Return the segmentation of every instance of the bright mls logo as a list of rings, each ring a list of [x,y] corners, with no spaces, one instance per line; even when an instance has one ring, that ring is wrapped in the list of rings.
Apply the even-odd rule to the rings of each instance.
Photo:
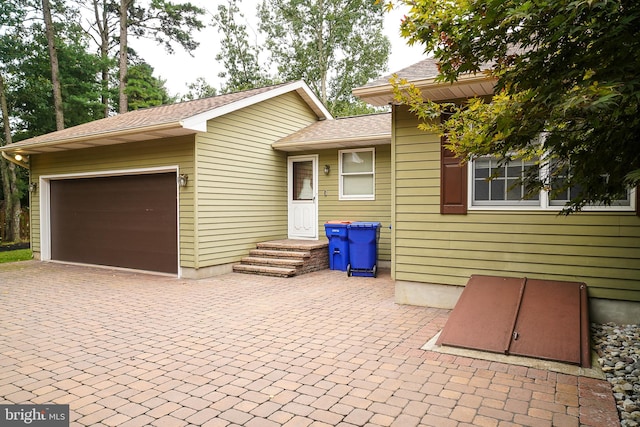
[[[0,405],[0,426],[4,427],[17,426],[56,427],[69,427],[69,405]]]

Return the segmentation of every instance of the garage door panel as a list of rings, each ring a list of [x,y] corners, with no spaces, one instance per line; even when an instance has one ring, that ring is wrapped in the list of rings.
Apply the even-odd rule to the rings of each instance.
[[[54,260],[104,265],[172,273],[177,273],[177,194],[175,173],[120,176],[51,181],[51,255]]]

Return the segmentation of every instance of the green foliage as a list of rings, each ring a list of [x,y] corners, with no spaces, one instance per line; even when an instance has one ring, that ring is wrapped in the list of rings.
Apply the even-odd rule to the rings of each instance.
[[[56,130],[51,80],[51,72],[46,40],[42,26],[38,23],[33,23],[28,27],[16,26],[5,31],[0,38],[0,68],[5,74],[7,82],[7,94],[15,141]],[[99,101],[100,87],[96,77],[99,70],[99,64],[96,56],[87,52],[86,37],[79,26],[72,23],[56,23],[57,45],[65,122],[67,127],[91,121],[101,117],[101,105]]]
[[[355,101],[350,90],[366,83],[386,69],[390,46],[388,39],[383,34],[383,9],[382,4],[369,0],[265,0],[259,9],[260,28],[265,34],[267,48],[282,80],[287,81],[303,79],[308,84],[332,112],[348,110],[347,106]]]
[[[206,11],[190,3],[174,3],[164,0],[151,0],[147,7],[140,6],[137,2],[131,1],[128,17],[128,32],[134,36],[150,38],[163,45],[168,53],[174,53],[173,44],[177,42],[185,51],[190,52],[198,47],[198,43],[193,39],[192,34],[194,30],[199,31],[205,27],[199,17]]]
[[[6,28],[13,28],[20,25],[24,20],[26,13],[25,8],[27,4],[27,0],[15,0],[13,1],[6,1],[0,2],[0,26],[3,30],[3,33]]]
[[[353,102],[346,100],[345,101],[337,102],[332,105],[332,114],[337,117],[345,117],[363,115],[378,113],[387,110],[386,108],[376,108],[369,105],[359,100],[354,100]]]
[[[193,37],[193,32],[204,28],[201,18],[204,10],[190,3],[175,3],[163,0],[152,0],[144,2],[129,1],[127,12],[127,34],[137,37],[151,39],[163,46],[168,53],[173,53],[175,47],[179,46],[190,53],[199,45]],[[119,102],[113,103],[113,99],[118,100],[118,93],[119,82],[117,78],[120,74],[118,58],[120,37],[120,0],[74,0],[79,8],[85,11],[82,23],[85,31],[93,40],[100,55],[103,115],[107,116]],[[129,63],[136,64],[137,53],[128,47],[127,54]]]
[[[187,101],[209,97],[217,96],[217,89],[208,84],[205,78],[200,77],[195,80],[197,81],[191,83],[187,86],[188,90],[186,94],[181,97],[181,101]]]
[[[128,105],[129,111],[172,103],[176,100],[170,97],[165,86],[165,81],[153,76],[153,68],[148,64],[143,62],[129,67],[127,77],[127,82],[126,91],[128,98]]]
[[[32,260],[33,256],[31,249],[18,249],[20,250],[6,251],[0,251],[0,263],[7,263],[21,261]]]
[[[262,50],[261,45],[249,43],[246,25],[236,22],[243,20],[244,16],[240,11],[237,0],[229,0],[227,5],[222,4],[218,6],[218,11],[214,16],[214,24],[223,36],[221,40],[221,51],[216,55],[215,59],[223,64],[223,71],[217,75],[226,80],[222,87],[222,92],[226,93],[244,90],[262,86],[267,86],[275,82],[270,78],[268,72],[261,67],[259,57]]]
[[[437,117],[444,109],[453,114],[438,131],[448,133],[451,149],[463,157],[493,154],[503,158],[544,156],[541,161],[552,165],[549,177],[527,176],[528,185],[547,188],[556,174],[569,170],[571,176],[560,191],[572,186],[581,190],[566,208],[567,212],[579,210],[587,203],[609,203],[626,193],[628,187],[639,184],[640,150],[640,2],[632,0],[490,0],[479,2],[464,0],[401,0],[412,8],[402,26],[402,33],[413,43],[422,41],[440,63],[440,81],[456,81],[462,74],[483,72],[496,79],[496,94],[491,101],[473,100],[466,105],[438,105],[428,102],[421,106],[414,93],[398,90],[398,97],[408,103],[424,118]]]

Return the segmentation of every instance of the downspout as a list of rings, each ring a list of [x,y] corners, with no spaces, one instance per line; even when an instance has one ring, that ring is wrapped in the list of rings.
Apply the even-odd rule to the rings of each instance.
[[[8,155],[3,151],[2,150],[1,154],[3,158],[12,163],[22,167],[28,170],[30,169],[29,164],[26,162],[17,160],[13,157]]]
[[[397,104],[390,103],[391,109],[391,145],[390,143],[391,152],[391,222],[390,226],[391,230],[391,276],[393,280],[395,280],[397,271],[396,262],[396,249],[397,245],[396,238],[396,217],[397,205],[396,201],[397,189],[396,173],[397,167],[396,163],[397,159],[396,150],[397,152],[397,146],[396,139],[397,135],[395,126],[397,117],[398,117]]]

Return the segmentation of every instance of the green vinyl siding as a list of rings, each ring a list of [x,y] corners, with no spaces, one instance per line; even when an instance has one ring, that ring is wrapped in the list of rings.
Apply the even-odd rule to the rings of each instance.
[[[297,93],[288,93],[209,121],[207,134],[198,134],[196,145],[198,179],[196,199],[197,211],[196,217],[198,234],[196,238],[199,256],[196,268],[200,268],[237,262],[261,241],[287,238],[287,154],[271,149],[272,143],[316,121],[317,117]]]
[[[406,110],[396,109],[393,154],[395,165],[394,212],[394,276],[396,280],[439,284],[464,285],[471,274],[477,274],[528,277],[586,282],[591,297],[640,301],[640,218],[633,212],[586,212],[564,216],[552,211],[494,211],[471,210],[465,215],[440,215],[440,158],[439,137],[417,130],[417,122]]]
[[[376,145],[375,150],[375,200],[339,200],[339,150],[335,149],[294,153],[298,155],[319,154],[318,167],[318,231],[320,239],[326,239],[324,224],[329,220],[374,221],[382,224],[378,249],[379,261],[391,261],[391,233],[389,228],[391,221],[391,145]],[[325,165],[329,165],[330,173],[326,176],[323,171]]]
[[[194,136],[185,136],[172,138],[99,147],[32,155],[30,159],[31,182],[38,182],[40,176],[99,173],[131,170],[134,174],[137,170],[151,168],[178,167],[181,174],[187,173],[191,179],[194,175]],[[179,189],[180,195],[179,207],[180,213],[179,231],[180,235],[180,266],[185,267],[193,267],[195,258],[193,241],[194,239],[193,204],[193,187],[190,182],[187,187]],[[40,252],[40,207],[39,192],[33,192],[31,196],[31,220],[32,246],[34,251]]]

